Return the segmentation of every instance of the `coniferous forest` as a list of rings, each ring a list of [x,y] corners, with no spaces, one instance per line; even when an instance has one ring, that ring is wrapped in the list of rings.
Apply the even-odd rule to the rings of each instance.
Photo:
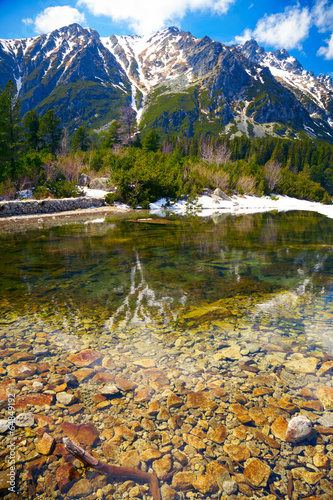
[[[173,199],[188,196],[193,196],[205,189],[219,188],[228,193],[259,195],[279,194],[304,199],[330,203],[333,192],[333,146],[327,142],[318,142],[305,136],[298,140],[269,136],[257,138],[243,135],[231,137],[208,134],[197,136],[159,136],[155,130],[138,131],[128,107],[123,109],[119,120],[111,122],[107,129],[93,131],[79,125],[71,138],[62,126],[61,119],[53,108],[41,117],[35,110],[27,112],[22,118],[21,107],[14,82],[9,81],[0,95],[0,200],[14,199],[21,190],[31,189],[35,198],[79,196],[81,192],[78,186],[79,174],[86,173],[90,178],[101,177],[110,177],[110,184],[116,188],[115,192],[107,195],[107,201],[111,203],[118,201],[145,208],[152,202],[162,197]]]

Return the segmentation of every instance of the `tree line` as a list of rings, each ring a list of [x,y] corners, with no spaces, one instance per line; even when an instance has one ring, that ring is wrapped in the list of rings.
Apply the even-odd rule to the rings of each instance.
[[[134,114],[129,105],[122,110],[120,119],[111,123],[105,130],[90,131],[84,126],[79,126],[71,138],[55,111],[50,109],[41,117],[35,109],[21,116],[21,104],[17,96],[15,84],[9,81],[0,95],[0,199],[12,198],[22,189],[33,188],[35,197],[56,196],[79,196],[78,180],[81,173],[86,173],[91,177],[110,176],[111,182],[117,189],[115,193],[108,196],[109,202],[120,201],[144,207],[159,197],[174,198],[194,195],[201,190],[220,188],[228,193],[252,194],[261,195],[274,193],[329,203],[333,194],[333,146],[326,142],[317,142],[305,137],[295,140],[269,136],[258,138],[250,138],[243,135],[235,137],[218,137],[208,134],[197,137],[181,136],[166,136],[161,138],[154,129],[142,135],[135,128]]]

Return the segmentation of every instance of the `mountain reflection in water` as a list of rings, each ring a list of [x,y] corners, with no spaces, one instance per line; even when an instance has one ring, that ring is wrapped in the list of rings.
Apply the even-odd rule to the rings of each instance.
[[[2,323],[19,320],[20,317],[31,317],[32,324],[39,317],[53,325],[65,328],[68,334],[94,334],[133,324],[173,324],[182,329],[200,324],[224,321],[274,325],[283,335],[322,334],[322,324],[328,333],[331,323],[333,221],[315,213],[290,212],[277,214],[270,213],[236,217],[228,216],[204,220],[180,218],[167,225],[136,223],[123,217],[109,218],[98,224],[75,224],[16,234],[1,234],[1,283],[0,294]],[[329,335],[325,333],[323,344],[331,348]]]

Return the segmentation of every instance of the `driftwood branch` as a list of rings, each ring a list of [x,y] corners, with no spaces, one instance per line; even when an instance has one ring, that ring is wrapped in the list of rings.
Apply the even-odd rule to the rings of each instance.
[[[64,437],[63,440],[64,445],[67,451],[82,462],[86,466],[92,467],[102,473],[107,474],[116,479],[129,480],[133,480],[140,483],[148,483],[150,488],[150,492],[154,500],[161,500],[161,496],[157,477],[155,473],[151,474],[134,468],[116,466],[110,465],[95,458],[88,453],[82,448],[77,445],[68,437]]]

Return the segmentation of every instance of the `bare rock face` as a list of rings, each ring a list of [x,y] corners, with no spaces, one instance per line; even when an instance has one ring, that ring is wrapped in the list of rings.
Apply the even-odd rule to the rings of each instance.
[[[295,417],[289,422],[286,433],[286,441],[288,442],[295,443],[307,438],[311,435],[313,430],[312,423],[307,417],[301,415],[296,417]]]

